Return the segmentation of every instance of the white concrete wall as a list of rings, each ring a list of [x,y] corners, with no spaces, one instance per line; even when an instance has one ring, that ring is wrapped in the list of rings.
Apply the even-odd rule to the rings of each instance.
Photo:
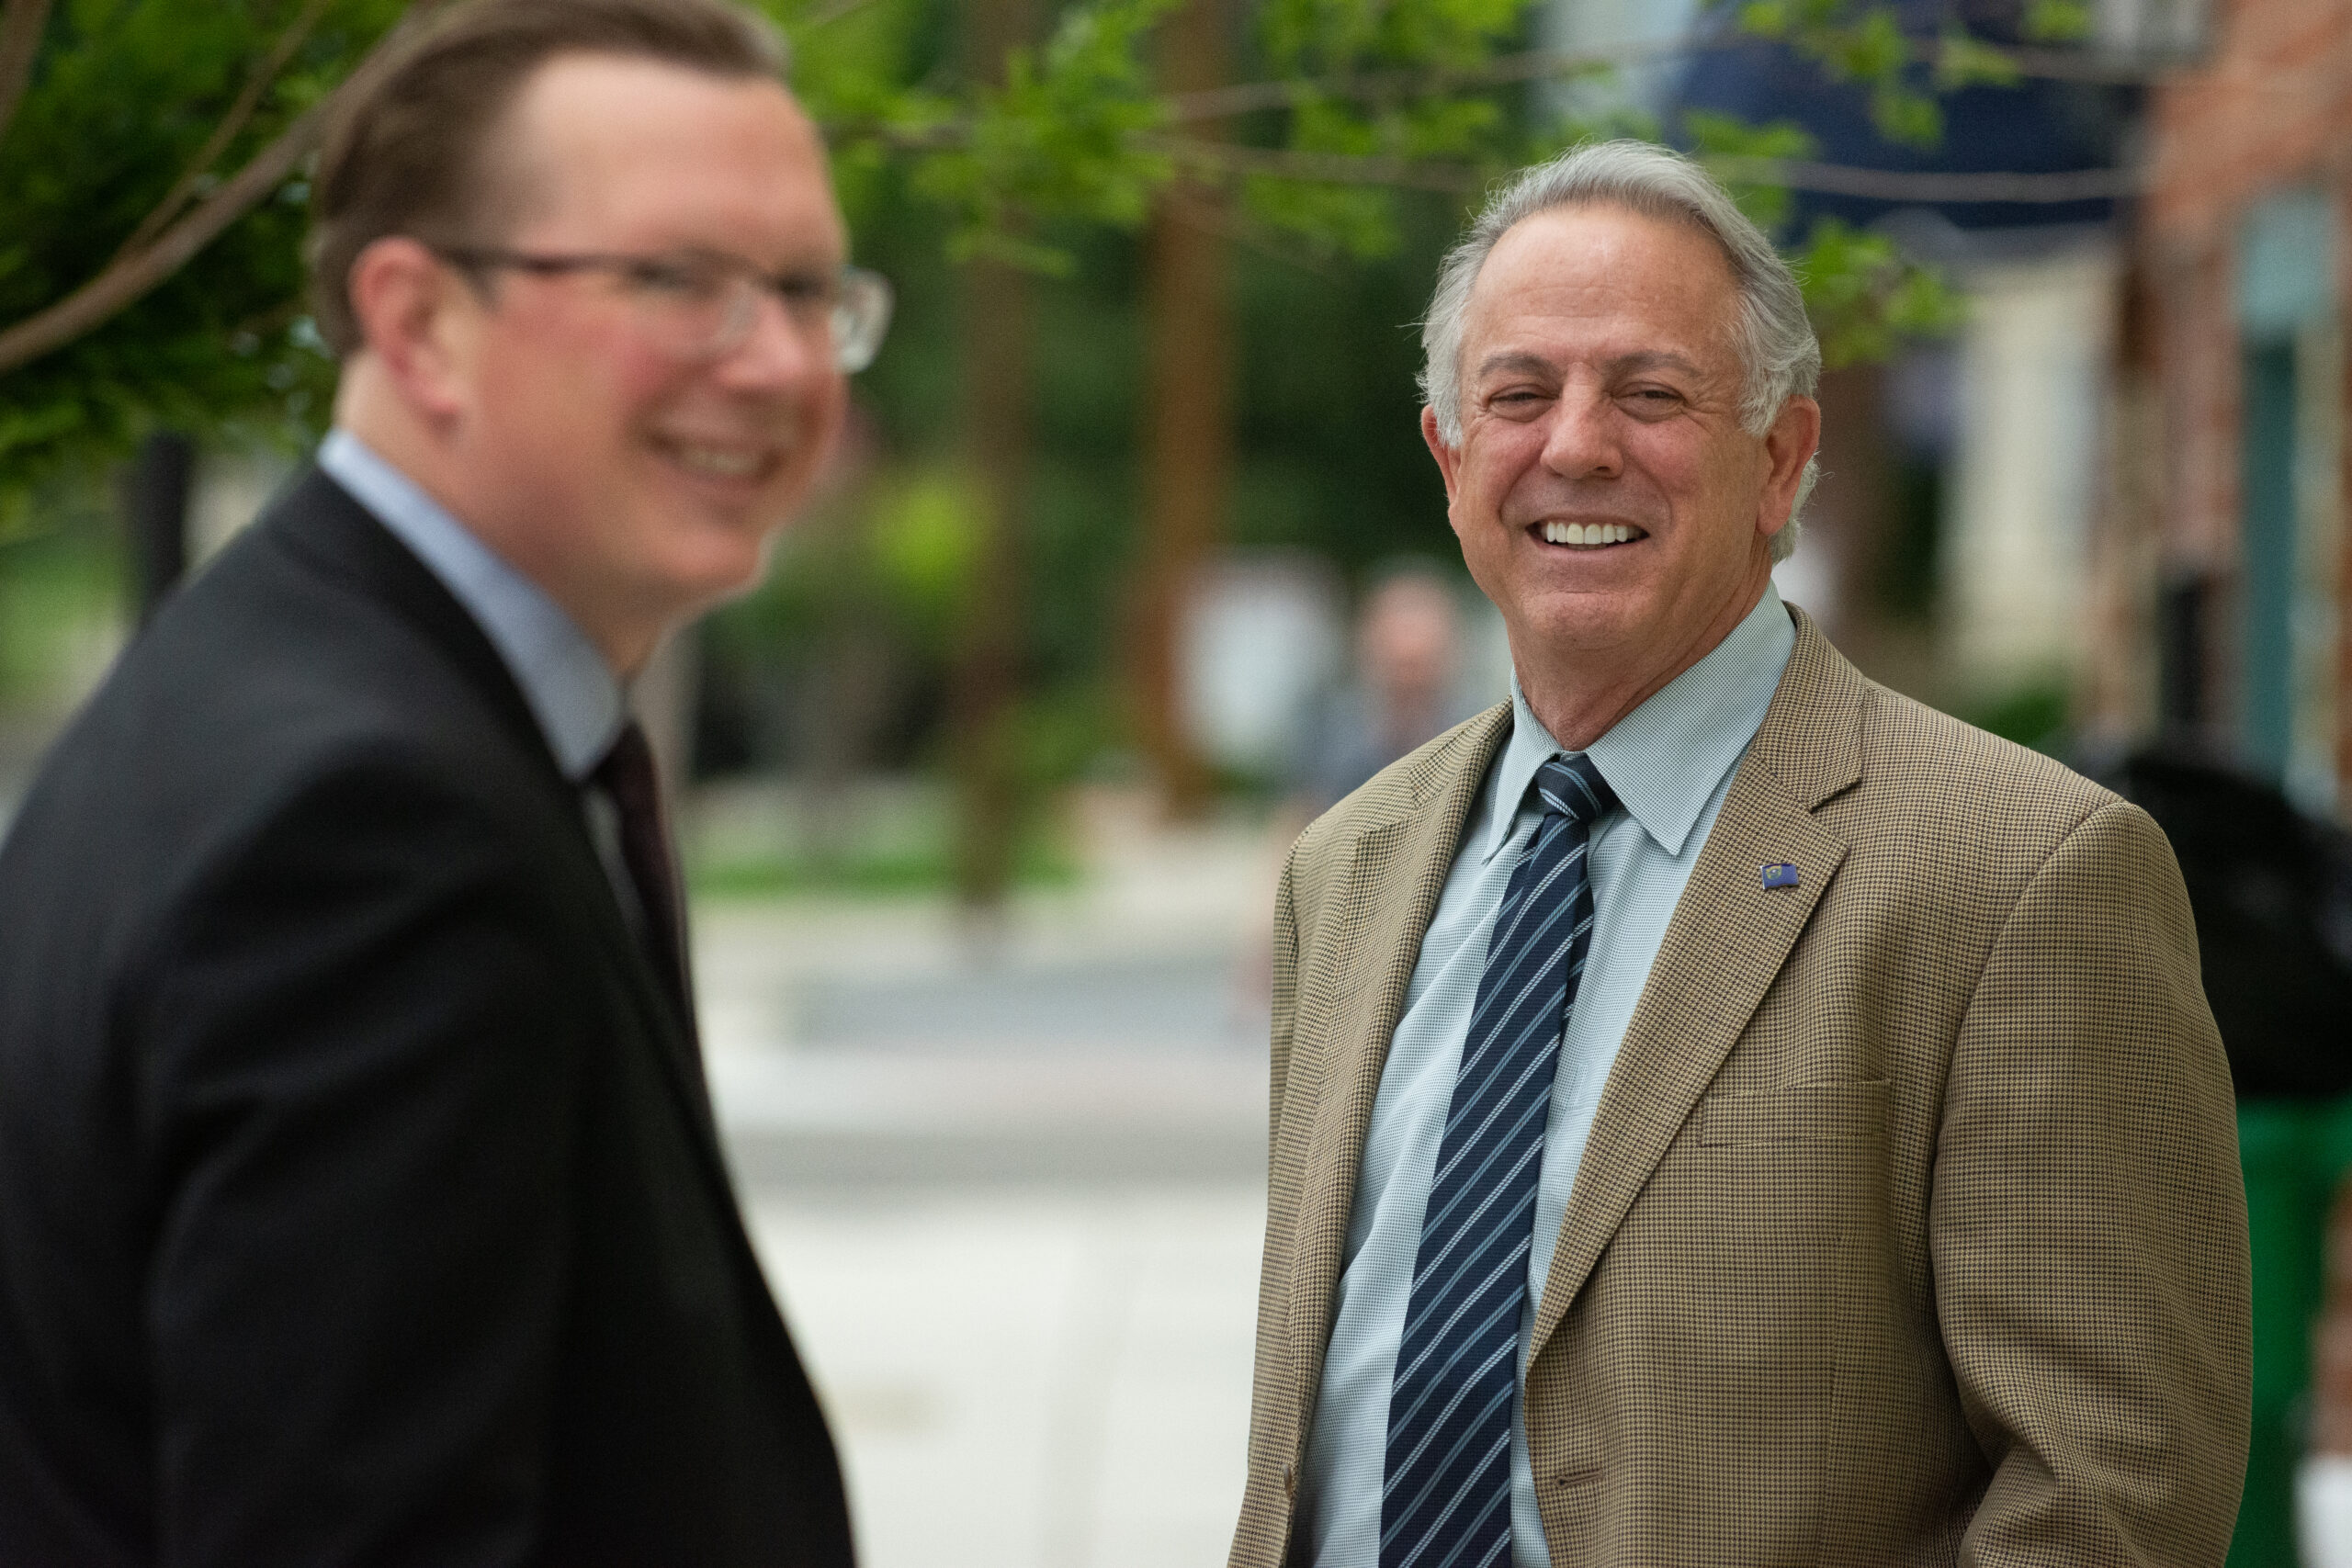
[[[1222,555],[1203,573],[1188,604],[1181,633],[1182,712],[1194,741],[1212,761],[1227,767],[1280,773],[1293,764],[1311,705],[1341,668],[1346,648],[1346,613],[1339,578],[1326,561],[1296,552],[1234,550]]]
[[[2068,676],[2084,655],[2087,621],[2086,547],[2094,506],[2117,276],[2116,258],[2103,247],[1973,266],[1962,278],[1972,310],[1961,339],[1959,428],[1942,540],[1941,649],[1951,688],[1959,694],[1994,696],[2037,679]]]

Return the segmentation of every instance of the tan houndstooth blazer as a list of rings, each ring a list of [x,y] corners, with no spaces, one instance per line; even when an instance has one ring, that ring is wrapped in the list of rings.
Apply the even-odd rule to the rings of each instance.
[[[2220,1563],[2239,1499],[2247,1438],[2249,1350],[2246,1231],[2228,1075],[2200,987],[2191,918],[2167,843],[2143,813],[2055,764],[1867,682],[1800,612],[1793,658],[1690,879],[1605,1089],[1533,1325],[1526,1410],[1534,1476],[1555,1565]],[[1387,1045],[1466,815],[1510,724],[1498,706],[1396,764],[1307,829],[1291,855],[1276,912],[1270,1201],[1246,1494],[1232,1568],[1275,1568],[1283,1561],[1360,1160]],[[1795,863],[1800,886],[1767,891],[1761,866]]]

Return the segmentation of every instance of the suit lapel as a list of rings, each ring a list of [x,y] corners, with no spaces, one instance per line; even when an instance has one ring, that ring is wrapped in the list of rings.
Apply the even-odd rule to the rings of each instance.
[[[690,1017],[684,1018],[624,918],[586,827],[578,787],[564,777],[528,702],[488,636],[438,578],[349,493],[313,467],[270,508],[269,524],[284,545],[305,562],[399,614],[458,670],[527,760],[555,817],[566,823],[576,852],[563,870],[575,891],[574,907],[601,909],[608,917],[597,922],[618,971],[627,977],[715,1178],[730,1191]]]
[[[563,785],[562,775],[524,694],[486,633],[436,576],[361,504],[323,472],[312,467],[270,509],[260,526],[309,566],[392,611],[419,632],[457,670],[532,760],[541,778]]]
[[[1815,807],[1858,780],[1864,682],[1799,611],[1797,644],[1768,714],[1741,763],[1672,918],[1604,1089],[1532,1326],[1527,1359],[1540,1354],[1638,1194],[1757,1010],[1848,852],[1846,842],[1812,817]],[[1767,889],[1760,870],[1781,862],[1799,867],[1798,886]]]
[[[1294,1219],[1289,1322],[1301,1399],[1309,1398],[1319,1371],[1363,1154],[1385,1064],[1420,948],[1454,858],[1464,822],[1510,726],[1508,705],[1472,720],[1401,782],[1396,815],[1360,832],[1344,881],[1328,905],[1340,911],[1339,940],[1330,963],[1337,1019],[1313,1061],[1317,1078],[1311,1095],[1291,1100],[1314,1106],[1301,1199]]]

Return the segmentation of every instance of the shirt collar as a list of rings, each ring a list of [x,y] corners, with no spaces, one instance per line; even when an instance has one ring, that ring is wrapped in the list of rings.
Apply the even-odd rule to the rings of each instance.
[[[1678,855],[1721,780],[1740,757],[1760,726],[1794,646],[1794,626],[1769,580],[1758,604],[1716,647],[1594,741],[1585,752],[1645,832],[1669,855]],[[1531,780],[1546,761],[1567,753],[1533,716],[1514,675],[1511,687],[1514,728],[1496,771],[1496,794],[1485,858],[1490,861],[1510,841]]]
[[[350,433],[339,427],[330,432],[317,452],[317,464],[413,552],[481,626],[522,691],[561,771],[575,783],[584,779],[608,752],[625,720],[625,698],[619,681],[579,626],[537,585],[505,561],[404,474]]]

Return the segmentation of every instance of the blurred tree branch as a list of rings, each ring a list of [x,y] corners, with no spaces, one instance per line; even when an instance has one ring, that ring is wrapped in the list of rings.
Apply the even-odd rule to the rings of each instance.
[[[1600,51],[1536,50],[1498,55],[1474,66],[1432,70],[1393,70],[1242,83],[1169,96],[1164,107],[1172,124],[1294,107],[1321,97],[1428,96],[1469,88],[1559,80],[1752,44],[1752,34],[1696,33]],[[1956,74],[2004,82],[2033,78],[2098,83],[2130,83],[2146,80],[2153,73],[2148,63],[2129,58],[2080,50],[1989,45],[1960,33],[1910,41],[1907,59],[1928,67],[1947,83]]]
[[[0,376],[72,341],[123,310],[171,275],[284,181],[313,146],[332,110],[372,82],[390,49],[441,2],[437,0],[414,0],[397,25],[387,32],[333,92],[293,119],[277,137],[199,201],[135,250],[128,247],[96,275],[56,302],[0,331]],[[252,112],[243,96],[222,122]],[[177,186],[158,212],[187,194]],[[228,135],[214,134],[223,148],[235,132],[232,126]],[[20,0],[9,0],[11,19]]]
[[[1329,183],[1464,194],[1479,188],[1481,171],[1470,164],[1375,154],[1359,154],[1252,146],[1142,132],[1129,138],[1138,149],[1165,155],[1178,167],[1196,177],[1225,177],[1252,174]]]
[[[2140,175],[2127,168],[2024,173],[1885,170],[1792,158],[1702,154],[1701,161],[1725,183],[1762,185],[1885,200],[1924,203],[1984,202],[2056,204],[2122,197],[2139,188]],[[1138,133],[1130,139],[1139,148],[1167,156],[1180,168],[1203,175],[1263,174],[1295,179],[1464,194],[1480,189],[1487,175],[1473,164],[1366,154],[1363,155],[1246,146],[1153,133]]]
[[[119,261],[141,250],[174,219],[180,215],[189,196],[251,118],[289,59],[316,25],[331,0],[306,0],[302,11],[283,32],[266,58],[249,74],[244,87],[172,187],[119,248],[111,261]]]
[[[2141,187],[2142,173],[2130,167],[2023,173],[1996,171],[1980,172],[1893,171],[1793,159],[1724,157],[1703,160],[1711,170],[1726,182],[1767,183],[1792,189],[1919,204],[1966,203],[2062,204],[2126,197]]]

